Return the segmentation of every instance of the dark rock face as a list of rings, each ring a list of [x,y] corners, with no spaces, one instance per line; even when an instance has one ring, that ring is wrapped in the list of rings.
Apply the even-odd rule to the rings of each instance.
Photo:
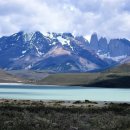
[[[90,48],[95,51],[98,51],[99,47],[98,42],[98,38],[96,33],[92,34],[90,42]]]
[[[102,37],[98,40],[97,34],[95,33],[91,36],[91,40],[90,43],[82,36],[78,36],[74,37],[71,33],[52,33],[42,34],[42,33],[38,31],[33,33],[26,33],[22,31],[7,37],[8,36],[5,36],[0,38],[0,68],[9,70],[18,69],[33,69],[38,70],[36,69],[58,72],[83,72],[103,69],[114,65],[121,62],[121,58],[117,60],[117,57],[124,56],[126,57],[123,58],[124,62],[126,58],[130,56],[130,43],[128,40],[124,39],[113,39],[108,43],[107,39]]]
[[[115,57],[117,56],[128,55],[129,57],[130,53],[130,42],[128,40],[124,39],[113,39],[111,40],[110,40],[109,44],[109,48],[110,56]]]
[[[98,42],[99,47],[98,50],[101,50],[102,55],[103,54],[108,52],[108,46],[107,39],[102,37],[99,39],[99,44]]]

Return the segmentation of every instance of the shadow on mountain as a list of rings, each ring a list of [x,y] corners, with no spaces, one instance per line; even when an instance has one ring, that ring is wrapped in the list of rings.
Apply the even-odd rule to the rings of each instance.
[[[113,74],[113,79],[107,79],[95,82],[85,85],[86,84],[82,85],[85,86],[89,87],[87,86],[92,87],[90,86],[95,87],[93,86],[97,87],[101,87],[114,88],[130,88],[130,76],[114,76]]]

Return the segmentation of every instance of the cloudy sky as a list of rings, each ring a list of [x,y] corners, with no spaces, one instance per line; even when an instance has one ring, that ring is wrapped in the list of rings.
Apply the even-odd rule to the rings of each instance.
[[[83,35],[88,36],[92,34],[93,32],[97,32],[99,36],[105,36],[109,38],[120,38],[124,37],[130,39],[130,0],[0,0],[0,36],[5,35],[9,35],[18,31],[23,30],[27,32],[35,31],[38,30],[44,33],[45,32],[71,32],[78,35]]]

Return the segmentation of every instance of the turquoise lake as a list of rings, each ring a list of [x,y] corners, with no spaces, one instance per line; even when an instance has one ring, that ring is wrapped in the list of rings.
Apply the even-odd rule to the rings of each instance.
[[[94,87],[92,88],[87,88],[75,86],[76,87],[58,86],[46,86],[28,85],[0,85],[0,98],[3,99],[20,99],[25,100],[23,99],[30,100],[85,100],[104,101],[115,101],[126,102],[130,102],[130,89],[126,89],[114,88],[115,89],[109,88],[98,88]]]

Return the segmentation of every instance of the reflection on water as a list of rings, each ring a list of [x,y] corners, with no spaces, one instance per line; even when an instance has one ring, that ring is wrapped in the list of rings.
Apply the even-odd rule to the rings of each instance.
[[[121,89],[103,88],[86,88],[75,86],[76,87],[71,87],[61,86],[63,87],[57,86],[40,86],[32,85],[34,86],[28,85],[0,85],[0,98],[16,99],[20,99],[45,100],[83,100],[88,99],[86,100],[104,101],[126,101],[130,102],[130,89]]]

